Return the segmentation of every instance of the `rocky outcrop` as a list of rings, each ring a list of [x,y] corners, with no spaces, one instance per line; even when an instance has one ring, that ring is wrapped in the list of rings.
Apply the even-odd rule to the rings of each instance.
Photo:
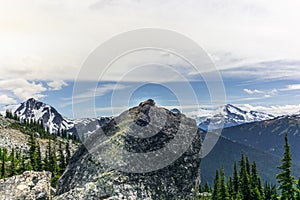
[[[0,116],[0,129],[6,128],[14,121],[10,119],[7,119],[1,115]]]
[[[26,171],[21,175],[15,176],[8,178],[4,179],[0,179],[0,200],[6,200],[10,199],[12,200],[16,199],[33,200],[44,200],[51,199],[51,189],[50,185],[51,173],[49,172],[40,172]]]
[[[59,200],[66,199],[159,199],[194,199],[196,187],[200,179],[200,160],[201,138],[195,121],[179,113],[173,113],[166,109],[155,106],[154,100],[149,100],[124,112],[119,116],[114,118],[99,131],[93,133],[75,153],[72,158],[66,170],[60,179],[55,199]]]

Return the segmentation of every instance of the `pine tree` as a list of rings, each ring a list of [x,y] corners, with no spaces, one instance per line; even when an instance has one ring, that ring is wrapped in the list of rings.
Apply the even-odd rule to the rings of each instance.
[[[10,155],[11,166],[10,164],[10,176],[12,176],[16,175],[16,165],[15,160],[16,162],[15,156],[15,152],[13,147]]]
[[[250,172],[251,174],[250,169],[250,164],[248,156],[246,156],[246,162],[245,160],[246,164],[246,170],[248,175],[250,176]]]
[[[239,191],[239,179],[238,175],[237,166],[236,162],[234,162],[234,166],[233,177],[233,196],[235,197],[236,195]]]
[[[260,178],[257,171],[256,163],[254,160],[253,163],[251,166],[251,193],[250,198],[254,200],[259,199],[263,199],[264,194],[263,193],[263,189],[262,187]]]
[[[42,159],[41,153],[40,146],[39,142],[37,142],[37,146],[36,159],[36,164],[37,168],[36,166],[37,171],[41,171],[43,170]]]
[[[209,182],[206,182],[203,189],[203,192],[210,192],[210,187],[208,183]]]
[[[5,164],[6,158],[6,154],[7,152],[5,148],[4,147],[2,154],[1,163],[2,161],[1,168],[1,178],[5,178],[6,172]]]
[[[26,156],[22,155],[20,157],[20,166],[18,170],[18,174],[20,174],[24,172],[26,170],[25,157]]]
[[[51,141],[52,140],[48,139],[48,143],[46,152],[44,160],[44,170],[46,171],[50,171],[51,173],[51,164],[50,162],[52,150],[51,145]]]
[[[217,169],[216,172],[214,180],[214,187],[212,195],[212,199],[214,200],[218,200],[219,198],[218,199],[219,189],[219,180],[220,182],[219,177],[219,173]]]
[[[57,163],[57,159],[55,151],[55,147],[54,147],[52,152],[50,156],[49,162],[51,166],[51,170],[50,171],[52,172],[51,185],[52,187],[56,187],[57,184],[60,176],[60,171],[59,167]]]
[[[240,180],[240,186],[239,184],[240,193],[244,200],[246,200],[250,198],[250,178],[248,173],[247,164],[245,161],[245,158],[243,154],[242,153],[242,157],[240,163],[240,176],[239,174]],[[247,158],[246,159],[247,161]]]
[[[296,187],[296,191],[295,200],[300,200],[300,178],[299,176]]]
[[[284,155],[281,161],[282,161],[282,165],[278,166],[278,169],[281,169],[282,171],[279,175],[278,173],[276,177],[280,185],[279,186],[279,190],[281,190],[281,199],[284,200],[293,200],[294,198],[294,191],[295,193],[294,184],[294,178],[291,174],[291,165],[292,157],[290,151],[290,147],[288,141],[288,137],[286,133],[285,137],[284,154]]]
[[[278,200],[277,196],[278,198],[277,190],[275,185],[271,185],[267,182],[265,182],[264,189],[264,199],[267,200]]]
[[[35,137],[34,137],[33,133],[31,133],[29,139],[28,144],[30,148],[29,149],[29,156],[31,164],[32,169],[37,170],[37,159],[36,150],[37,146]]]
[[[66,144],[66,164],[70,164],[69,163],[71,156],[70,147],[69,140]]]
[[[55,151],[55,147],[54,147],[52,152],[51,155],[50,159],[51,169],[52,169],[51,172],[55,175],[57,175],[59,172],[60,171],[59,168],[57,161],[57,157]]]
[[[220,200],[229,200],[229,195],[225,182],[225,175],[223,167],[220,172],[220,187],[218,196]]]
[[[231,177],[228,177],[227,180],[227,185],[229,196],[233,197],[233,182]]]
[[[59,163],[60,173],[61,175],[64,171],[66,167],[66,163],[64,153],[63,151],[61,141],[59,144]]]

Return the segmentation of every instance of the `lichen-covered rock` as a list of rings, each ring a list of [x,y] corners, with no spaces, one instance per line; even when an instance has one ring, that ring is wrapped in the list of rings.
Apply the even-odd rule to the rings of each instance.
[[[148,100],[112,119],[108,124],[103,126],[101,131],[92,134],[74,154],[66,170],[60,179],[55,199],[59,200],[68,199],[144,199],[170,199],[175,200],[194,199],[196,187],[200,180],[200,160],[201,138],[195,121],[179,113],[175,114],[164,108],[156,107],[154,100]]]
[[[0,200],[13,200],[17,199],[32,200],[46,200],[51,198],[51,189],[50,185],[51,173],[49,172],[39,172],[27,171],[20,175],[14,176],[9,178],[3,179],[0,180]]]

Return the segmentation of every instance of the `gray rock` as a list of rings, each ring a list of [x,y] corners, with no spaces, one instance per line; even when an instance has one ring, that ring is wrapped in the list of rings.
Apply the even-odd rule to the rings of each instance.
[[[195,121],[182,114],[175,114],[166,109],[162,108],[156,107],[154,101],[148,100],[112,119],[108,124],[103,126],[101,130],[93,133],[75,153],[72,158],[66,170],[60,179],[55,199],[59,200],[68,199],[161,199],[194,199],[196,188],[200,180],[200,160],[201,138]],[[135,155],[140,155],[140,159],[136,159]]]
[[[51,173],[49,172],[39,172],[27,171],[22,174],[23,175],[14,176],[9,178],[3,179],[0,180],[0,200],[13,200],[17,199],[32,200],[46,200],[51,199],[51,195],[50,193],[51,189],[50,185]]]

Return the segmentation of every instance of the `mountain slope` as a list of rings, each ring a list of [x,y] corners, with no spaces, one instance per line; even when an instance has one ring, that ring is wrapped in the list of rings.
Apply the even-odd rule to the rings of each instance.
[[[271,120],[250,123],[228,128],[223,129],[222,135],[230,140],[240,142],[240,143],[275,155],[282,156],[284,143],[284,135],[288,134],[289,138],[289,142],[291,146],[291,150],[293,157],[295,161],[300,161],[299,147],[300,145],[300,115],[293,115],[291,116],[283,116],[275,118]]]
[[[230,104],[228,104],[214,109],[210,109],[212,110],[204,109],[206,110],[201,109],[201,112],[205,114],[200,114],[196,117],[197,116],[194,116],[199,125],[199,127],[203,130],[207,130],[209,125],[210,126],[214,129],[222,128],[222,123],[225,129],[227,127],[236,126],[241,124],[248,123],[258,121],[262,121],[272,119],[275,117],[272,115],[261,112],[253,111],[246,111],[234,106]]]
[[[203,180],[212,183],[215,171],[217,169],[224,167],[227,175],[232,174],[233,162],[238,161],[242,152],[249,156],[250,160],[256,160],[260,174],[264,180],[269,180],[274,183],[276,183],[275,174],[279,172],[277,168],[280,165],[284,150],[284,135],[288,134],[293,161],[292,171],[295,177],[300,177],[300,156],[299,152],[300,142],[300,115],[293,115],[291,116],[282,116],[269,120],[244,124],[226,128],[222,130],[222,135],[214,148],[210,154],[202,160],[201,167]]]
[[[256,161],[258,171],[263,181],[269,181],[275,184],[277,183],[276,176],[279,172],[277,168],[281,163],[281,159],[282,155],[276,155],[242,144],[238,142],[235,142],[221,136],[213,149],[206,157],[202,159],[201,164],[201,179],[202,183],[208,182],[212,185],[215,174],[215,171],[221,169],[223,166],[226,176],[230,176],[233,172],[233,165],[235,161],[238,163],[241,157],[242,152],[243,153],[248,156],[250,161]],[[294,160],[292,165],[293,173],[296,177],[300,176],[300,163]],[[283,152],[280,153],[283,154]]]

